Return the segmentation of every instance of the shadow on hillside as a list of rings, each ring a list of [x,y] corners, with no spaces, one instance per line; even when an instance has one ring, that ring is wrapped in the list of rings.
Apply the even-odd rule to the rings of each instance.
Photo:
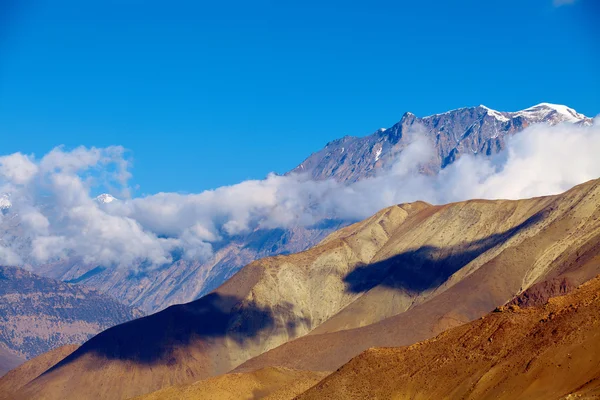
[[[379,285],[404,290],[410,293],[417,293],[438,287],[456,272],[483,253],[512,237],[520,231],[534,224],[544,218],[544,213],[540,212],[513,228],[502,233],[495,234],[482,239],[453,246],[440,248],[432,246],[424,246],[417,249],[400,254],[383,261],[362,266],[356,268],[344,278],[348,291],[355,293],[365,292]]]
[[[186,346],[194,342],[194,347],[210,346],[210,341],[225,337],[240,344],[257,337],[260,333],[278,328],[287,330],[289,337],[295,337],[299,326],[310,326],[311,320],[294,315],[294,305],[286,302],[270,307],[264,308],[253,303],[242,302],[239,298],[213,292],[191,303],[172,306],[158,313],[110,328],[86,342],[76,351],[47,372],[67,364],[86,354],[93,353],[106,358],[151,365],[158,363],[169,365],[177,362],[173,350],[180,349],[186,350]],[[354,292],[365,292],[378,285],[383,285],[412,292],[419,292],[439,286],[454,273],[484,252],[505,241],[527,227],[544,218],[544,213],[538,213],[521,224],[507,231],[479,240],[445,248],[426,246],[396,256],[384,261],[359,267],[344,278],[348,290]],[[282,327],[282,321],[291,321]]]
[[[211,293],[196,301],[181,305],[175,305],[155,314],[115,326],[97,335],[85,343],[77,350],[46,373],[72,362],[84,355],[92,353],[106,358],[151,365],[157,362],[169,365],[176,361],[173,351],[177,349],[183,349],[197,339],[205,343],[217,338],[226,337],[239,343],[257,336],[261,331],[274,329],[277,317],[289,316],[287,325],[279,327],[286,330],[290,335],[295,335],[299,325],[309,325],[308,319],[292,317],[293,306],[287,302],[271,308],[264,308],[251,304],[241,303],[238,297]],[[200,342],[194,346],[204,346]]]

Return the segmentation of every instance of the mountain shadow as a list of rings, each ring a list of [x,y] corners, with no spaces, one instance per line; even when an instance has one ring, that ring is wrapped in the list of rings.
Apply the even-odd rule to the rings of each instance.
[[[348,291],[355,293],[362,293],[380,285],[406,291],[410,293],[419,293],[439,286],[453,274],[482,254],[492,248],[504,242],[522,230],[545,218],[547,211],[543,211],[532,216],[522,223],[504,232],[492,235],[478,240],[447,247],[423,246],[417,249],[402,253],[382,261],[357,267],[344,278]]]
[[[275,316],[290,313],[293,307],[290,303],[283,303],[273,307],[262,308],[253,304],[243,303],[238,297],[216,293],[211,293],[196,301],[185,304],[172,306],[160,312],[110,328],[94,337],[85,343],[76,351],[46,372],[46,373],[72,362],[86,354],[93,353],[108,359],[127,361],[151,365],[158,362],[169,365],[176,362],[174,350],[187,346],[194,340],[209,341],[213,339],[226,337],[239,343],[254,337],[264,330],[272,329],[275,325]],[[299,324],[309,322],[302,319],[296,319],[283,327],[293,335]]]

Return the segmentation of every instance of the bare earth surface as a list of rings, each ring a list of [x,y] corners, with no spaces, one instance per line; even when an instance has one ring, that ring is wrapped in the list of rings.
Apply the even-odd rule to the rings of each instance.
[[[77,349],[78,345],[66,345],[45,353],[33,359],[28,361],[9,372],[0,379],[0,400],[8,400],[13,398],[14,393],[26,384],[40,375],[45,371],[63,359]]]
[[[581,399],[600,398],[600,278],[596,278],[568,295],[550,299],[547,304],[533,308],[520,308],[514,305],[502,307],[478,320],[445,332],[433,339],[407,347],[368,349],[298,398],[302,400],[317,399],[555,399]]]
[[[432,337],[445,330],[479,318],[537,284],[558,279],[558,293],[563,278],[575,287],[600,273],[600,181],[591,181],[560,195],[516,201],[470,201],[439,206],[419,202],[386,208],[368,219],[335,232],[315,247],[297,254],[267,258],[251,263],[212,293],[194,302],[169,308],[159,313],[108,329],[87,342],[60,363],[22,388],[17,395],[28,399],[123,399],[152,392],[170,386],[187,384],[231,372],[251,372],[271,367],[318,371],[333,371],[369,347],[409,345]]]
[[[203,399],[226,400],[289,400],[300,394],[316,384],[326,376],[327,372],[300,371],[283,368],[276,368],[271,367],[252,372],[240,374],[228,374],[196,382],[190,385],[169,387],[153,393],[136,398],[136,400],[190,400]]]

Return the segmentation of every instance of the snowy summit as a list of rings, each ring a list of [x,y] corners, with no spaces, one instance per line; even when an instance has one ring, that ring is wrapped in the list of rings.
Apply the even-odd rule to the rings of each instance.
[[[110,203],[118,199],[109,194],[105,193],[96,197],[95,200],[100,203],[105,204]]]

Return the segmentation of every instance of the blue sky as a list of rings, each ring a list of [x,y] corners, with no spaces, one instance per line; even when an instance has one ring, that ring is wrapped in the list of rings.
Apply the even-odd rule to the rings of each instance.
[[[600,33],[594,23],[600,12],[596,0],[563,1],[560,6],[552,0],[378,1],[153,1],[131,0],[78,1],[26,1],[0,1],[0,130],[3,154],[19,151],[40,156],[55,146],[105,146],[119,143],[129,149],[134,160],[133,183],[139,185],[138,194],[166,191],[195,192],[266,175],[269,171],[286,172],[329,141],[344,135],[364,135],[397,122],[406,110],[422,116],[464,106],[483,104],[507,112],[543,102],[564,103],[590,116],[600,113]]]

